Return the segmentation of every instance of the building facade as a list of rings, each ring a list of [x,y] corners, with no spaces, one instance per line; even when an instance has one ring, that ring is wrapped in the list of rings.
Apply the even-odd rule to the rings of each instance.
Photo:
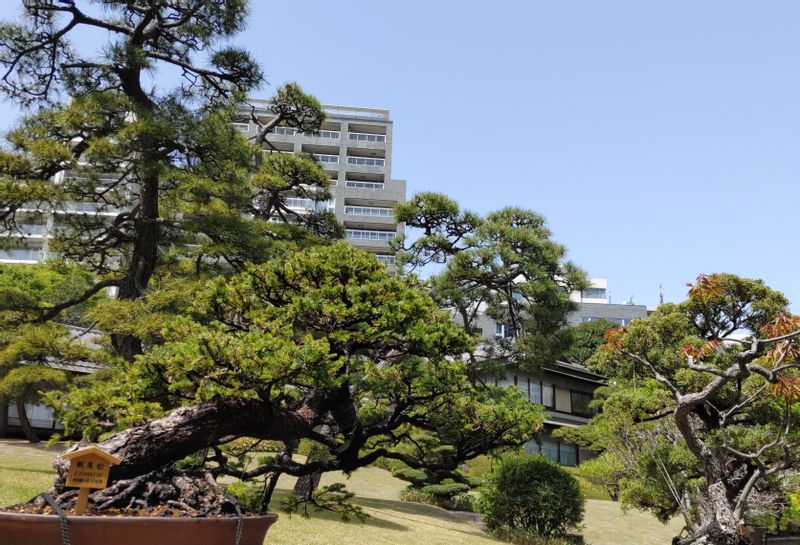
[[[611,303],[610,293],[606,279],[592,279],[590,287],[582,291],[576,291],[571,294],[572,301],[576,303],[577,309],[567,315],[569,326],[573,326],[586,322],[598,320],[607,320],[623,326],[638,318],[646,317],[648,313],[647,305],[635,305],[631,298],[625,303]]]
[[[581,365],[563,361],[556,361],[534,373],[524,372],[509,366],[504,377],[491,378],[497,386],[512,386],[521,389],[530,402],[543,405],[547,413],[547,418],[538,438],[525,444],[525,452],[532,454],[540,453],[563,465],[574,466],[594,456],[592,452],[553,436],[552,432],[559,428],[580,426],[587,423],[594,411],[590,405],[596,388],[604,383],[604,376],[593,373]],[[579,292],[569,294],[577,308],[567,315],[568,326],[575,326],[581,323],[602,319],[627,326],[631,321],[648,315],[647,306],[629,303],[611,304],[607,282],[603,279],[592,279],[589,288]],[[506,324],[496,321],[484,313],[478,313],[474,326],[487,341],[513,337],[514,333]]]
[[[390,248],[390,242],[404,233],[404,226],[395,220],[393,206],[406,199],[406,181],[392,178],[392,123],[389,110],[331,105],[323,105],[326,119],[319,131],[312,134],[302,133],[288,127],[278,126],[268,135],[264,153],[308,153],[315,157],[332,181],[332,200],[326,203],[316,203],[308,199],[289,200],[289,205],[299,211],[318,209],[321,204],[334,213],[338,221],[345,226],[346,240],[354,246],[375,254],[379,260],[394,270],[396,257]],[[267,123],[275,116],[268,109],[269,101],[251,100],[260,122]],[[242,122],[235,125],[246,136],[255,137],[258,125],[242,117]]]
[[[347,241],[354,246],[372,253],[393,271],[395,267],[395,256],[389,247],[390,241],[404,233],[404,227],[394,219],[393,205],[406,199],[406,181],[392,179],[392,123],[389,110],[381,109],[324,105],[327,118],[320,130],[313,134],[300,133],[288,127],[276,127],[268,137],[269,144],[263,153],[308,153],[313,155],[331,178],[333,198],[328,203],[316,203],[308,199],[290,197],[286,200],[289,207],[300,213],[306,210],[318,210],[320,206],[327,207],[344,226]],[[120,211],[112,206],[99,207],[92,203],[68,203],[58,210],[49,211],[33,208],[21,211],[20,233],[6,237],[6,244],[0,244],[0,262],[13,263],[31,263],[52,257],[48,250],[48,235],[59,222],[59,217],[68,214],[95,214],[112,218]],[[265,123],[273,117],[265,100],[252,100],[256,115]],[[256,125],[243,117],[241,122],[233,125],[246,136],[256,136]],[[107,175],[108,182],[115,181],[115,175],[111,173]],[[61,172],[56,178],[69,176],[70,172]],[[106,178],[101,175],[98,183],[103,184]]]
[[[497,386],[513,386],[521,390],[530,402],[544,406],[547,416],[538,438],[525,444],[525,452],[529,454],[541,454],[562,465],[575,466],[588,459],[594,457],[594,453],[552,435],[553,430],[565,427],[576,427],[586,424],[593,414],[593,410],[590,406],[595,389],[603,383],[604,377],[588,371],[585,367],[557,360],[553,364],[545,366],[537,373],[529,373],[512,369],[508,370],[505,377],[494,379]]]

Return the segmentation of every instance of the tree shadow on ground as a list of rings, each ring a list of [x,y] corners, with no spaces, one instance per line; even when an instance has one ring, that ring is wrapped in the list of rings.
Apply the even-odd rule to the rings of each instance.
[[[355,519],[345,523],[338,514],[328,511],[317,511],[310,508],[309,511],[310,518],[314,519],[317,518],[326,520],[337,521],[347,524],[371,526],[387,530],[396,531],[409,531],[409,527],[385,519],[374,513],[369,513],[370,515],[363,523]],[[288,491],[276,490],[275,494],[271,503],[269,511],[287,517],[288,515],[281,513],[281,501],[288,496]],[[355,503],[359,504],[365,507],[369,507],[362,502],[360,497]],[[300,515],[295,514],[291,517],[299,517]]]
[[[474,517],[470,514],[458,512],[451,512],[438,507],[423,504],[407,502],[399,500],[392,500],[358,497],[353,502],[368,508],[380,511],[393,511],[392,517],[412,521],[416,524],[420,524],[469,535],[486,537],[487,534],[474,525]],[[463,530],[448,525],[402,516],[405,515],[421,516],[456,524],[463,524],[467,522],[473,522],[469,530]]]

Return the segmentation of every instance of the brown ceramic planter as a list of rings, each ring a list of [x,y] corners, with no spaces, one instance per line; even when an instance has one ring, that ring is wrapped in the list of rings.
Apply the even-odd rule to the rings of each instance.
[[[105,517],[96,516],[68,516],[71,545],[234,545],[238,518]],[[5,545],[62,545],[59,517],[54,515],[21,514],[10,512],[0,512],[0,544]],[[263,516],[244,518],[240,545],[262,545],[268,528],[278,519],[277,515],[268,514]]]

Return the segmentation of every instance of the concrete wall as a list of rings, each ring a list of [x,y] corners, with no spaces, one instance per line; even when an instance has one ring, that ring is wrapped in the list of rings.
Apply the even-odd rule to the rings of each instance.
[[[573,326],[582,323],[582,317],[588,317],[609,319],[612,321],[623,320],[625,325],[633,319],[647,316],[647,307],[644,305],[634,305],[591,303],[578,303],[578,309],[568,314],[568,324]]]

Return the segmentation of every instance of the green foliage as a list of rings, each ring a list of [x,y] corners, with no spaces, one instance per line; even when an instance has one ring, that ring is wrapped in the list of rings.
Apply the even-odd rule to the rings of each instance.
[[[570,362],[583,365],[605,341],[605,335],[607,331],[617,328],[618,325],[607,320],[593,320],[591,321],[582,323],[575,326],[570,329],[571,337],[571,342],[569,347],[564,354],[564,358]]]
[[[735,497],[741,489],[740,479],[753,462],[737,458],[732,452],[759,453],[759,464],[779,470],[792,468],[797,462],[795,455],[785,458],[783,448],[768,445],[800,438],[791,423],[800,419],[800,407],[794,401],[797,372],[792,364],[797,353],[790,340],[779,349],[761,343],[751,354],[744,353],[753,337],[771,337],[796,328],[797,319],[788,317],[788,303],[783,295],[765,286],[762,282],[722,273],[699,277],[684,303],[662,305],[650,316],[608,333],[605,342],[586,363],[592,370],[609,376],[609,385],[596,390],[596,402],[603,410],[584,428],[560,432],[563,437],[604,454],[580,467],[583,475],[613,492],[617,490],[623,507],[648,510],[664,522],[680,512],[690,526],[700,520],[709,478],[720,479]],[[760,493],[750,502],[749,513],[779,509],[779,505],[770,503],[783,494],[765,493],[770,486],[768,480],[761,480]],[[707,395],[708,399],[691,407],[691,417],[684,422],[676,418],[677,400]],[[789,366],[776,378],[757,371],[775,367],[776,357]],[[713,467],[726,467],[722,475],[709,470]],[[716,462],[708,463],[710,456],[719,456]]]
[[[467,493],[469,486],[452,483],[458,485],[451,488],[451,485],[429,485],[435,487],[445,487],[440,490],[447,493],[436,493],[427,487],[419,488],[412,486],[407,487],[400,492],[400,499],[407,502],[431,505],[452,511],[463,511],[474,512],[474,498]]]
[[[409,482],[416,486],[422,486],[429,481],[430,477],[425,471],[406,467],[402,467],[392,472],[392,476]]]
[[[491,448],[524,442],[534,434],[544,418],[541,409],[528,403],[521,392],[500,388],[477,388],[468,381],[465,364],[456,357],[470,349],[472,340],[420,288],[414,277],[391,277],[375,258],[342,242],[289,254],[284,260],[251,266],[236,276],[215,278],[196,284],[188,310],[181,316],[159,310],[160,293],[154,290],[145,299],[129,303],[132,309],[150,309],[143,318],[159,325],[144,338],[156,340],[145,354],[133,362],[118,361],[97,380],[88,379],[83,387],[70,393],[51,396],[51,402],[61,409],[68,432],[83,431],[92,436],[144,421],[174,406],[218,399],[274,400],[276,411],[310,392],[345,391],[352,402],[344,402],[360,425],[365,453],[377,459],[383,456],[396,460],[407,460],[417,467],[432,465],[444,469],[441,476],[431,472],[428,484],[434,484],[457,469],[460,463]],[[137,323],[135,310],[121,313],[121,319]],[[337,433],[346,434],[354,429],[339,423]],[[299,428],[296,439],[301,441],[307,432]]]
[[[330,511],[338,514],[344,522],[349,522],[354,519],[364,523],[370,515],[360,506],[348,502],[355,495],[348,491],[343,483],[336,483],[331,485],[318,488],[314,490],[309,498],[302,498],[293,495],[282,502],[282,510],[288,514],[299,514],[305,518],[310,517],[310,511]]]
[[[449,483],[447,484],[435,484],[423,486],[421,489],[422,492],[430,494],[437,497],[449,498],[466,493],[472,488],[467,484],[459,483]]]
[[[447,263],[444,272],[432,276],[430,282],[433,293],[440,305],[451,309],[468,332],[475,333],[478,308],[485,309],[489,316],[504,324],[513,335],[484,344],[483,348],[491,358],[511,358],[523,367],[532,368],[552,362],[569,346],[569,334],[566,325],[566,314],[575,307],[569,298],[569,292],[586,286],[585,274],[571,263],[564,261],[565,248],[551,240],[544,218],[534,212],[517,208],[506,208],[481,217],[474,213],[460,210],[456,203],[442,194],[420,193],[396,207],[395,214],[408,228],[420,230],[420,236],[411,244],[400,238],[395,245],[403,251],[403,260],[416,268],[433,263]]]
[[[568,530],[577,526],[582,521],[585,502],[576,479],[555,463],[541,456],[510,456],[502,459],[495,466],[480,491],[479,509],[484,515],[486,523],[490,529],[522,529],[531,530],[543,536],[565,535]]]
[[[235,482],[225,485],[226,492],[235,498],[240,505],[247,508],[260,511],[262,509],[263,497],[263,486],[255,483],[249,483],[239,480]]]
[[[502,527],[491,531],[492,535],[503,541],[511,543],[514,545],[584,545],[583,539],[578,536],[569,536],[565,537],[557,536],[552,536],[544,537],[534,530],[527,528],[514,528]]]
[[[621,461],[607,452],[604,452],[597,457],[583,462],[579,467],[579,474],[590,482],[605,489],[609,496],[614,500],[618,499],[619,493],[619,483],[625,472],[625,467]]]

